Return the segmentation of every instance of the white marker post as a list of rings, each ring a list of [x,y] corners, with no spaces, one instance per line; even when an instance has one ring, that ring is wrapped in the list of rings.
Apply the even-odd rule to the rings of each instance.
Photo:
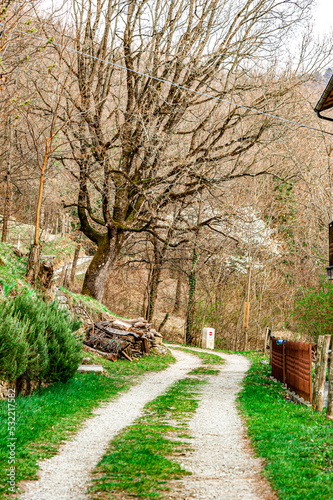
[[[215,333],[215,329],[213,328],[209,328],[205,327],[207,328],[203,328],[202,337],[202,347],[208,349],[214,349]]]

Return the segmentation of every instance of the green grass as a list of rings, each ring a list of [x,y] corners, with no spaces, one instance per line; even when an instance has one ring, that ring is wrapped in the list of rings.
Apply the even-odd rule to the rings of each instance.
[[[54,255],[53,264],[58,264],[65,260],[66,258],[70,260],[74,255],[75,249],[77,245],[74,240],[68,236],[61,237],[59,236],[56,241],[51,241],[43,242],[42,246],[41,255]]]
[[[182,439],[189,438],[187,423],[197,409],[199,394],[203,385],[206,381],[193,378],[185,378],[175,384],[163,395],[146,405],[144,415],[133,425],[125,429],[121,435],[112,440],[108,451],[96,468],[94,473],[97,477],[93,482],[91,490],[93,498],[123,498],[123,494],[131,497],[152,500],[156,500],[164,497],[164,492],[168,490],[167,482],[173,479],[179,479],[188,473],[173,458],[190,448],[190,444]]]
[[[142,358],[136,362],[130,362],[123,360],[113,363],[101,358],[93,359],[101,363],[107,371],[107,375],[85,374],[78,374],[67,383],[58,383],[35,392],[30,397],[18,397],[16,401],[16,480],[36,479],[36,475],[38,468],[37,461],[54,455],[62,442],[70,437],[82,424],[85,418],[92,416],[92,411],[101,401],[108,401],[121,392],[126,390],[145,372],[162,370],[176,360],[169,354],[165,356],[151,356]],[[0,499],[8,498],[7,494],[6,473],[8,469],[8,440],[7,401],[1,401],[0,406]]]
[[[105,305],[93,298],[89,296],[83,295],[73,292],[72,292],[61,286],[60,285],[60,290],[73,300],[74,303],[83,305],[87,309],[88,313],[94,314],[95,313],[101,315],[104,313],[110,314],[120,319],[126,319],[111,312]]]
[[[32,292],[33,288],[23,279],[26,271],[27,257],[18,258],[13,252],[10,245],[5,243],[0,243],[0,282],[4,289],[6,296],[13,291],[21,293],[24,289]],[[104,312],[125,320],[108,310],[105,306],[98,301],[90,297],[78,294],[70,291],[62,287],[59,287],[65,294],[71,298],[74,303],[81,304],[86,308],[88,313],[96,319],[101,319]],[[75,247],[75,243],[68,238],[59,238],[56,244],[53,242],[44,243],[42,249],[42,254],[54,254],[58,255],[58,259],[62,258],[66,255],[70,254]],[[62,242],[64,245],[62,249]],[[57,253],[55,250],[58,248]]]
[[[12,289],[16,290],[23,287],[27,288],[31,288],[24,280],[24,276],[26,269],[27,258],[23,257],[19,258],[12,252],[11,245],[4,243],[0,243],[0,281],[4,288],[5,293],[6,297]]]
[[[296,405],[286,401],[285,394],[280,383],[275,383],[268,378],[270,371],[269,365],[263,363],[263,357],[259,355],[251,355],[253,365],[244,380],[244,387],[239,396],[239,404],[248,426],[248,432],[257,453],[265,459],[265,474],[278,494],[281,500],[332,500],[333,496],[333,423],[326,419],[324,415],[319,414],[303,406]]]
[[[189,372],[189,374],[194,375],[218,375],[220,372],[220,370],[212,369],[211,368],[199,367]]]

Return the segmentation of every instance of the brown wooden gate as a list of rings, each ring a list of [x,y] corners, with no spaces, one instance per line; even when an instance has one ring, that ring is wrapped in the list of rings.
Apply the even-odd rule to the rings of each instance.
[[[312,347],[310,343],[305,343],[280,340],[272,337],[272,376],[287,386],[288,388],[312,403]]]
[[[298,342],[286,341],[285,346],[286,383],[288,388],[294,391],[306,400],[309,400],[312,404],[312,349],[311,344]]]

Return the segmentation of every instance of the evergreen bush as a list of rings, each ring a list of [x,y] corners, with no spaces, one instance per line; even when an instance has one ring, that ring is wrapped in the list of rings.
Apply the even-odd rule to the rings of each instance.
[[[12,381],[16,379],[26,371],[28,364],[29,352],[30,354],[29,344],[26,338],[29,324],[26,322],[20,322],[17,317],[8,314],[4,303],[0,303],[0,379]]]
[[[25,369],[13,371],[32,380],[45,380],[49,382],[66,381],[74,375],[81,358],[81,346],[76,337],[71,334],[80,327],[80,322],[76,319],[72,319],[68,311],[61,308],[57,302],[47,304],[38,298],[34,298],[26,294],[17,297],[3,307],[6,311],[8,334],[0,329],[0,343],[2,344],[6,334],[10,339],[21,338],[26,350],[22,359],[26,359]],[[15,366],[23,366],[20,357],[22,350],[14,349],[10,344],[9,340],[6,340],[11,357]],[[8,371],[8,363],[5,363],[5,357],[0,355],[0,373],[8,373],[7,378],[12,371]],[[2,369],[5,364],[7,368]]]

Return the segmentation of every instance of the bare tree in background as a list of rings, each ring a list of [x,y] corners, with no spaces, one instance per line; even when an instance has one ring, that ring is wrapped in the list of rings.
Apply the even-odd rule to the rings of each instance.
[[[38,274],[40,261],[40,230],[43,196],[46,177],[52,166],[48,163],[56,161],[59,151],[63,153],[66,149],[66,140],[61,136],[61,132],[71,118],[76,105],[67,103],[63,96],[64,90],[69,84],[70,69],[64,63],[60,52],[58,60],[51,59],[51,64],[46,68],[35,67],[34,76],[30,76],[31,98],[22,113],[22,119],[25,123],[27,131],[30,137],[31,147],[35,157],[39,178],[38,194],[34,228],[34,239],[30,249],[26,275],[28,281],[35,283]],[[57,78],[56,82],[51,76],[51,70],[57,66]],[[64,110],[66,108],[66,118],[64,119]],[[47,42],[45,48],[49,47]]]
[[[15,109],[18,104],[18,76],[20,72],[26,68],[28,57],[34,53],[26,49],[29,47],[29,41],[19,32],[22,27],[28,29],[26,25],[29,14],[32,10],[32,6],[30,2],[19,2],[12,0],[1,0],[0,5],[0,99],[0,106],[2,117],[2,125],[4,129],[1,135],[4,139],[4,143],[1,148],[3,151],[1,155],[0,166],[0,174],[4,172],[3,178],[5,185],[5,193],[3,207],[3,216],[1,241],[6,242],[7,238],[9,218],[11,214],[12,188],[13,181],[12,177],[13,165],[14,135],[13,128],[15,124]]]
[[[83,233],[98,246],[85,277],[82,292],[101,300],[110,271],[129,233],[146,231],[156,236],[153,225],[159,213],[175,202],[209,190],[216,185],[235,179],[275,173],[274,164],[265,157],[266,145],[287,130],[268,117],[255,115],[250,111],[187,91],[183,87],[265,111],[282,113],[293,97],[292,90],[303,82],[299,68],[294,72],[289,68],[276,70],[276,59],[288,35],[307,14],[311,0],[300,3],[271,0],[247,0],[237,3],[230,0],[212,0],[208,2],[176,0],[170,3],[148,0],[125,2],[112,1],[72,0],[74,24],[71,30],[75,35],[76,62],[72,70],[72,83],[67,92],[68,101],[73,103],[73,92],[78,94],[77,108],[80,118],[72,121],[63,129],[72,145],[72,157],[78,167],[79,187],[77,209]]]

